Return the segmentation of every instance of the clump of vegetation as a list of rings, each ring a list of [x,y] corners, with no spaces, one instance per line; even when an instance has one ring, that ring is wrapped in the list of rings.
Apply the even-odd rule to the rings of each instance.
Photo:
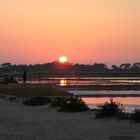
[[[64,105],[62,104],[64,104],[66,99],[63,97],[64,98],[58,97],[56,98],[55,99],[51,101],[51,107],[60,107]]]
[[[96,118],[105,117],[118,116],[122,118],[123,120],[125,117],[124,108],[123,104],[122,104],[118,102],[112,100],[114,99],[110,99],[110,101],[108,102],[106,102],[102,105],[98,106],[98,110],[96,116]]]
[[[38,106],[47,104],[51,102],[51,99],[47,97],[37,96],[38,97],[33,97],[23,102],[24,105],[29,106]]]
[[[64,103],[62,103],[64,104],[60,106],[60,111],[69,112],[81,112],[89,110],[89,109],[85,103],[81,98],[77,97],[70,97],[72,98],[65,99]]]
[[[4,86],[0,84],[0,94],[2,95],[6,95],[19,96],[17,97],[22,96],[22,97],[25,96],[23,97],[36,96],[73,96],[73,94],[58,87],[50,85],[42,84],[9,84],[8,86]]]
[[[135,110],[135,111],[133,115],[132,116],[132,120],[134,120],[136,122],[140,122],[140,110],[136,109]]]
[[[78,97],[71,97],[69,98],[57,98],[52,102],[51,106],[54,107],[58,107],[61,108],[57,111],[68,112],[81,112],[89,110],[89,109],[88,107],[82,99]]]

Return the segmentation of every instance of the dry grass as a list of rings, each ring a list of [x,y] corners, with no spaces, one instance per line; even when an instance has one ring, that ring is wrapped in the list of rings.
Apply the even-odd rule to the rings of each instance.
[[[74,94],[68,93],[68,92],[61,89],[60,88],[49,85],[43,84],[12,84],[10,85],[0,85],[0,94],[8,95],[23,96],[71,96]]]

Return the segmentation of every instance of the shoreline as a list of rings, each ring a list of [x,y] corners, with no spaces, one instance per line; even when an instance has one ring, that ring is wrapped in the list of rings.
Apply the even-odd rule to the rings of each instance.
[[[7,95],[13,95],[18,97],[19,96],[28,96],[26,97],[33,96],[61,96],[59,97],[64,96],[73,96],[73,94],[68,92],[68,91],[65,90],[55,86],[46,84],[11,84],[7,85],[0,85],[0,94]]]
[[[64,87],[50,85],[46,84],[10,84],[8,85],[0,85],[0,94],[12,95],[19,96],[54,96],[54,97],[58,96],[62,97],[67,96],[71,96],[88,97],[140,97],[140,94],[138,93],[128,93],[127,95],[127,91],[140,91],[140,85],[129,85],[125,86],[117,85],[110,85],[104,86],[100,85],[90,86],[67,86],[69,87],[63,86]],[[92,94],[87,92],[86,94],[74,94],[73,91],[76,90],[80,92],[80,90],[83,90],[85,92],[89,90],[90,91],[96,92],[97,91],[116,91],[120,92],[122,91],[126,92],[126,94],[124,93],[94,93]]]

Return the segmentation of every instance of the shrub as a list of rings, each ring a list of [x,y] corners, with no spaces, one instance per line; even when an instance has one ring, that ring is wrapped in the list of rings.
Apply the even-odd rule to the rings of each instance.
[[[51,107],[58,107],[63,106],[64,103],[66,99],[64,98],[57,97],[59,98],[55,98],[55,99],[51,101]]]
[[[109,117],[118,115],[119,116],[124,113],[124,107],[121,103],[113,101],[113,99],[110,99],[110,102],[106,102],[102,105],[98,106],[98,110],[96,116],[96,118],[105,117]]]
[[[46,97],[39,96],[37,97],[33,97],[23,102],[24,105],[29,106],[37,106],[44,105],[51,102],[51,100],[50,99]]]
[[[69,112],[81,112],[89,110],[89,109],[85,103],[81,98],[77,97],[70,97],[72,98],[65,99],[65,101],[60,107],[60,111]]]
[[[89,110],[89,109],[85,103],[81,98],[77,97],[71,97],[69,98],[57,98],[53,101],[55,102],[52,102],[51,106],[54,107],[58,107],[61,108],[57,111],[68,112],[80,112]]]
[[[136,109],[133,115],[132,116],[132,120],[134,120],[136,122],[140,122],[140,110]]]

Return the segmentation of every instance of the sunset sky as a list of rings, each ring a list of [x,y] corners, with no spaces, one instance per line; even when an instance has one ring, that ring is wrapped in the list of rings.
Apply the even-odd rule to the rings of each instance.
[[[75,63],[88,63],[92,64],[96,62],[100,62],[109,64],[118,64],[128,62],[132,63],[135,62],[140,62],[140,0],[0,0],[0,63],[6,62],[17,63],[44,63],[51,62],[57,59],[61,56],[67,56],[70,62]]]

